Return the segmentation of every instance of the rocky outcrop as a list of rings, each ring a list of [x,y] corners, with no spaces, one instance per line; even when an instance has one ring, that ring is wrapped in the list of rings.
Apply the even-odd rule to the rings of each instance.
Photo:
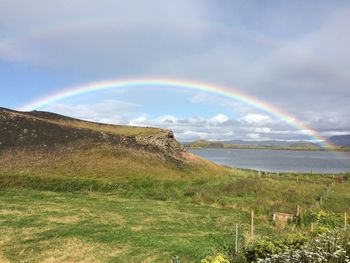
[[[92,142],[93,143],[104,143],[141,150],[158,153],[167,158],[176,159],[181,159],[184,152],[187,152],[182,145],[174,139],[174,135],[171,131],[162,129],[130,127],[123,126],[99,124],[75,119],[60,115],[51,113],[37,111],[33,112],[21,112],[0,108],[0,151],[9,148],[51,148],[59,146],[69,146],[76,143]],[[139,130],[142,130],[144,134],[134,135],[139,134]],[[130,134],[125,132],[126,127]],[[119,134],[117,131],[124,130]]]
[[[158,150],[162,152],[165,152],[171,155],[175,156],[182,152],[186,152],[186,149],[177,141],[175,139],[173,132],[169,130],[162,130],[162,132],[158,134],[150,136],[143,136],[141,137],[137,136],[136,139],[137,143],[144,146],[145,148],[151,147]]]

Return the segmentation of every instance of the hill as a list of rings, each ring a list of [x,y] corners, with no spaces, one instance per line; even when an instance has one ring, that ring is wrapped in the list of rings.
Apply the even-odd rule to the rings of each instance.
[[[195,149],[212,148],[220,149],[220,148],[243,149],[262,149],[283,150],[320,150],[321,148],[316,144],[309,142],[300,141],[296,142],[278,141],[242,141],[238,140],[230,141],[214,141],[199,140],[183,144],[189,148]]]
[[[183,144],[187,147],[195,149],[210,148],[225,148],[225,144],[222,142],[211,141],[203,140],[198,140],[191,142]]]
[[[137,176],[172,176],[189,175],[199,170],[206,174],[226,171],[224,168],[189,153],[185,149],[180,143],[176,141],[172,132],[168,130],[145,127],[138,127],[102,124],[80,120],[52,113],[39,111],[23,112],[0,108],[0,162],[3,166],[12,167],[14,174],[17,168],[23,171],[27,170],[36,171],[37,175],[48,173],[52,176],[61,176],[63,171],[66,176],[96,177],[97,173],[100,177],[126,177],[130,175]],[[12,163],[15,158],[17,163]]]
[[[350,147],[350,135],[340,135],[338,136],[333,136],[329,138],[329,142],[331,142],[331,143],[341,147]]]
[[[181,144],[176,141],[171,131],[153,128],[111,125],[84,121],[52,113],[39,111],[27,112],[21,112],[0,108],[0,150],[13,147],[20,148],[32,148],[47,147],[51,148],[62,145],[75,144],[79,142],[102,143],[136,149],[140,149],[152,152],[161,152],[168,157],[181,158],[181,154],[186,152]]]
[[[241,145],[248,146],[288,146],[294,142],[287,141],[275,140],[269,140],[257,141],[251,140],[247,141],[241,140],[232,140],[230,141],[226,141],[227,144]]]

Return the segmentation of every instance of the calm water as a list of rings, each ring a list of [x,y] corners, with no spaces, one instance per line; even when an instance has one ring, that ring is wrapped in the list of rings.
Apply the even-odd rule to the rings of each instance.
[[[322,151],[296,151],[274,150],[262,150],[240,149],[204,149],[196,150],[192,149],[191,152],[204,158],[217,163],[235,167],[252,169],[264,171],[279,172],[305,172],[326,173],[337,173],[350,172],[350,152],[336,152],[338,153]]]

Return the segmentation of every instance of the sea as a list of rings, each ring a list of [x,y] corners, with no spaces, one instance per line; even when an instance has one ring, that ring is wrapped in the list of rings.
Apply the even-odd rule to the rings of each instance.
[[[190,149],[190,151],[199,156],[212,161],[218,164],[234,167],[251,169],[260,171],[275,172],[289,172],[312,173],[337,174],[338,173],[350,173],[350,152],[311,151],[272,150],[266,149]]]

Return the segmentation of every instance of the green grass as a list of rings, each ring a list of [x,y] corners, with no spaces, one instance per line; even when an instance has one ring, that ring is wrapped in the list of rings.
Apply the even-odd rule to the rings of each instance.
[[[183,262],[197,261],[209,253],[223,248],[224,244],[230,244],[232,238],[231,234],[235,223],[241,221],[247,221],[248,214],[237,210],[173,201],[161,201],[146,199],[121,198],[116,196],[97,193],[85,194],[55,193],[51,192],[28,190],[3,190],[0,193],[1,210],[0,215],[0,229],[2,256],[14,262],[40,262],[53,256],[56,260],[82,262],[93,259],[92,262],[140,262],[147,259],[151,262],[168,262],[172,255],[179,255]]]
[[[255,208],[256,214],[256,235],[277,234],[280,229],[275,227],[271,220],[271,212],[276,211],[293,212],[297,203],[304,209],[311,208],[318,197],[329,184],[330,178],[314,175],[313,179],[299,178],[297,183],[295,175],[257,178],[254,172],[240,171],[234,175],[204,180],[184,180],[180,178],[173,180],[150,178],[145,179],[136,177],[125,182],[123,187],[106,189],[102,191],[74,187],[68,182],[55,182],[56,186],[62,185],[57,191],[46,191],[41,188],[43,184],[31,185],[21,189],[8,186],[0,189],[0,246],[1,250],[0,259],[5,258],[12,262],[91,262],[167,262],[174,255],[179,255],[183,262],[198,262],[207,255],[233,247],[233,232],[235,224],[239,222],[243,236],[248,233],[249,207]],[[333,209],[331,203],[336,202],[336,211],[342,212],[349,209],[348,194],[349,182],[335,184],[324,201],[324,209]]]
[[[322,196],[321,208],[339,214],[350,210],[350,176],[328,176],[313,174],[267,174],[259,176],[255,171],[224,168],[195,158],[181,163],[173,163],[154,155],[112,147],[99,146],[75,149],[73,153],[61,152],[54,154],[46,152],[30,152],[24,151],[4,153],[0,159],[0,262],[75,262],[170,262],[172,255],[179,255],[182,262],[198,262],[207,255],[233,248],[233,233],[236,222],[240,225],[241,239],[249,241],[249,209],[255,209],[256,236],[276,235],[289,230],[289,226],[275,225],[272,221],[272,212],[294,213],[297,205],[304,211],[314,210],[318,201]],[[300,231],[304,231],[310,227],[305,225]]]
[[[97,179],[103,181],[134,177],[172,178],[200,176],[202,178],[216,176],[229,173],[229,169],[223,167],[201,159],[191,154],[186,154],[183,161],[168,160],[161,154],[108,145],[91,143],[83,145],[72,145],[71,149],[62,147],[50,152],[43,150],[39,150],[35,152],[28,150],[20,150],[4,152],[0,155],[0,174],[13,175],[33,176],[46,179],[58,177],[61,178],[71,178],[75,177],[82,178]]]

